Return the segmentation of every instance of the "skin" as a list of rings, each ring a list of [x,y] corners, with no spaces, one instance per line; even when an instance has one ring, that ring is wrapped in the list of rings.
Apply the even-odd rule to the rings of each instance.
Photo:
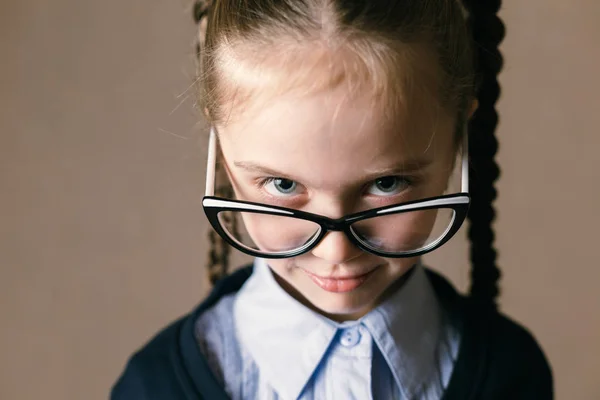
[[[349,98],[342,87],[300,97],[284,94],[260,102],[261,107],[238,117],[226,126],[217,126],[225,167],[238,199],[271,204],[298,209],[335,218],[371,208],[444,194],[457,155],[454,143],[454,118],[422,98],[408,98],[406,110],[397,120],[391,121],[383,119],[372,99],[367,96]],[[414,258],[383,258],[365,252],[354,246],[342,232],[329,232],[317,247],[310,252],[294,258],[267,261],[278,283],[300,302],[327,317],[339,321],[356,320],[370,311],[395,289],[395,284],[418,260]],[[312,281],[310,273],[323,277],[360,275],[371,271],[369,277],[363,285],[349,292],[333,293],[324,290]],[[260,186],[269,177],[293,180],[296,184],[290,193],[282,193],[275,180]],[[376,179],[393,176],[393,191],[382,191]],[[415,183],[409,185],[403,176],[410,177]],[[413,165],[409,170],[396,167]],[[283,187],[290,188],[289,182]]]

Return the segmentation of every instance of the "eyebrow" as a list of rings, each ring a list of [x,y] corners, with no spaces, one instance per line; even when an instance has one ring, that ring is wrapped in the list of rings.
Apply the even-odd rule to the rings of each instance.
[[[429,167],[434,161],[430,158],[424,158],[422,159],[418,159],[403,161],[389,167],[380,169],[372,169],[364,170],[366,175],[363,179],[368,180],[384,176],[421,172]],[[301,181],[302,179],[293,176],[249,161],[235,161],[234,165],[249,172],[255,172],[288,179],[295,181]]]
[[[288,174],[286,174],[264,166],[262,166],[256,163],[248,161],[235,161],[234,164],[235,166],[243,169],[249,172],[255,172],[272,176],[284,178],[296,181],[301,180],[297,177],[294,177]]]
[[[366,169],[365,172],[370,175],[375,176],[381,176],[393,174],[400,174],[413,173],[421,171],[426,169],[432,164],[434,160],[429,157],[428,158],[405,160],[397,163],[393,166],[381,169]]]

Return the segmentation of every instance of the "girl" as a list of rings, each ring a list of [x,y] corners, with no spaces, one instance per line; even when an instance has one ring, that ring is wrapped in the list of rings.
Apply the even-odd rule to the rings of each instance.
[[[256,0],[248,1],[218,0],[214,4],[198,3],[201,98],[210,129],[206,195],[202,204],[213,228],[210,273],[216,284],[210,296],[194,311],[165,329],[133,356],[112,392],[112,399],[552,399],[552,377],[547,361],[531,334],[496,311],[494,300],[498,276],[491,234],[493,183],[499,172],[494,164],[497,86],[500,59],[496,47],[502,37],[502,24],[495,16],[500,2],[477,0],[462,7],[457,0]],[[445,279],[422,266],[419,257],[445,244],[463,223],[470,205],[473,275],[472,296],[461,297]],[[253,264],[227,276],[228,245],[256,258]],[[476,92],[473,42],[464,15],[467,11],[478,47],[481,87]],[[478,180],[469,192],[468,155],[478,170]],[[449,186],[454,170],[460,171],[461,188],[454,192]],[[218,183],[220,167],[230,186]],[[467,153],[467,136],[473,149]]]

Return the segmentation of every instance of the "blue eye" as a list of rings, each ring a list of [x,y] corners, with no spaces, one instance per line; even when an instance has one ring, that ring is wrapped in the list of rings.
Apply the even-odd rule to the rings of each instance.
[[[296,190],[298,186],[296,182],[288,179],[280,178],[268,178],[261,184],[266,190],[270,194],[274,196],[293,194]]]
[[[388,176],[386,177],[382,177],[375,180],[369,193],[379,196],[384,196],[395,195],[400,193],[408,188],[412,184],[407,178],[396,176]],[[371,189],[375,189],[374,191]]]

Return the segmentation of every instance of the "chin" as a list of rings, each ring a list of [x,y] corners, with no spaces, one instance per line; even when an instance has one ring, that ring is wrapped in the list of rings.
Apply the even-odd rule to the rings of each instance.
[[[345,320],[352,320],[360,318],[369,312],[373,307],[375,300],[369,296],[362,296],[352,292],[345,293],[327,293],[321,294],[318,298],[308,299],[315,308],[324,315],[332,319],[340,321]]]

